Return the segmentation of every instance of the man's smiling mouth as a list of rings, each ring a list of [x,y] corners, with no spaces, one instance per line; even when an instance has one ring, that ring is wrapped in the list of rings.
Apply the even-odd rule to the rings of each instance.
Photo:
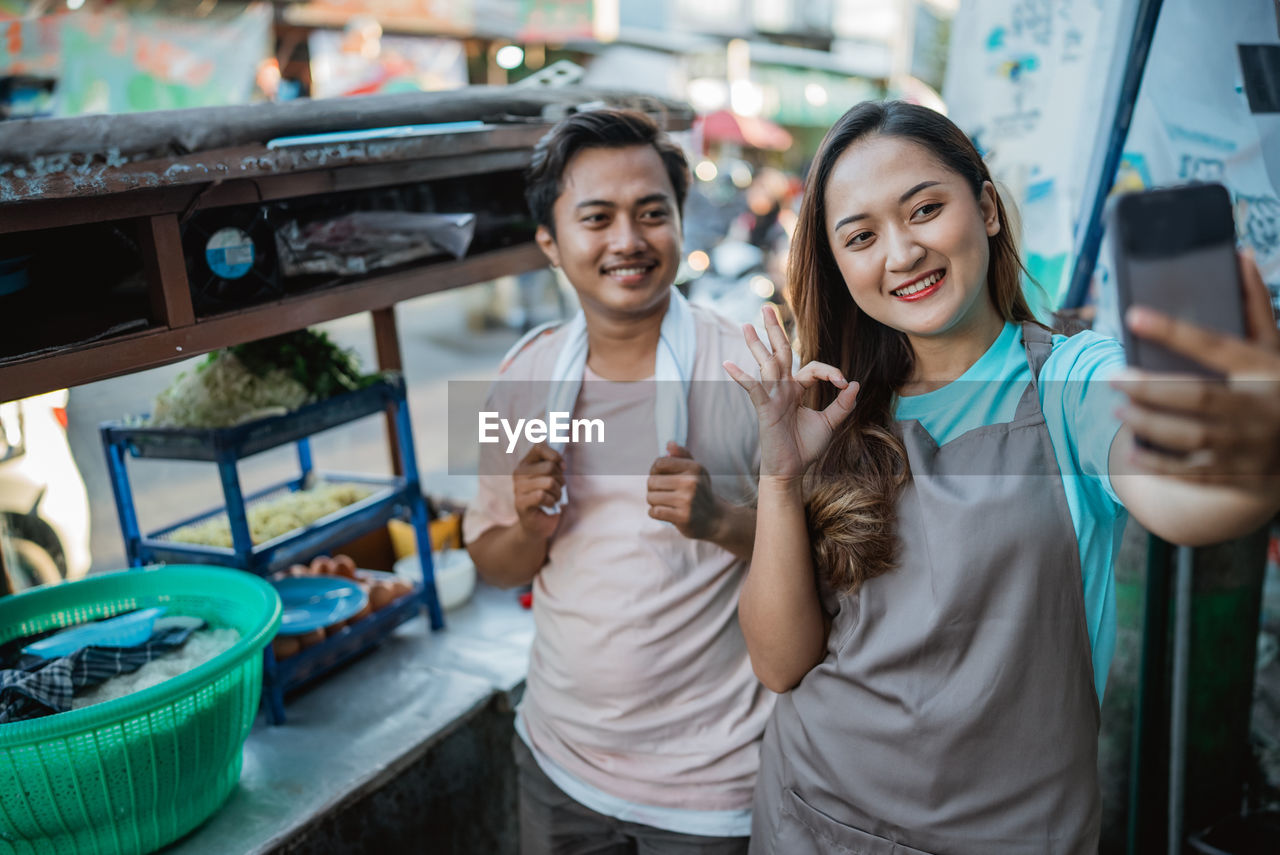
[[[611,277],[619,279],[628,279],[643,276],[655,269],[658,266],[656,262],[649,262],[647,263],[630,263],[626,265],[612,266],[603,268],[605,274]]]

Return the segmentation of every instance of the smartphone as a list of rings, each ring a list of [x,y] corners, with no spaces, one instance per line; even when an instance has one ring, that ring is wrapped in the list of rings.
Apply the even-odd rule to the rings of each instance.
[[[1245,318],[1230,196],[1221,184],[1198,184],[1121,195],[1112,199],[1107,222],[1114,241],[1116,281],[1121,313],[1134,304],[1149,306],[1171,316],[1210,329],[1240,337],[1245,335]],[[1124,342],[1128,364],[1147,370],[1221,376],[1199,363],[1134,335],[1124,326]]]

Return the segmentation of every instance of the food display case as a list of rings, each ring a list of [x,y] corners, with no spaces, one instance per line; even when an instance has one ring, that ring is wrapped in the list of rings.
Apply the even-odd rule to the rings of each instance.
[[[422,568],[422,580],[409,595],[327,636],[323,641],[279,662],[270,647],[265,650],[263,702],[273,723],[284,723],[284,696],[374,646],[394,628],[426,608],[433,629],[444,628],[444,619],[434,582],[426,504],[419,483],[403,377],[392,372],[370,386],[305,406],[291,413],[224,428],[168,428],[118,422],[103,424],[100,429],[129,564],[135,567],[159,563],[224,565],[266,576],[384,526],[391,518],[407,518],[415,531]],[[137,514],[128,474],[128,459],[205,461],[217,465],[224,497],[221,506],[144,534]],[[404,474],[381,478],[355,474],[320,473],[314,470],[309,438],[316,433],[383,411],[391,412],[396,423],[397,456],[404,464]],[[313,485],[317,478],[334,483],[359,484],[369,491],[363,498],[297,529],[254,543],[248,517],[249,507]],[[297,448],[299,475],[246,496],[241,489],[238,467],[258,453],[291,443]],[[230,525],[230,547],[175,541],[173,533],[221,518]]]

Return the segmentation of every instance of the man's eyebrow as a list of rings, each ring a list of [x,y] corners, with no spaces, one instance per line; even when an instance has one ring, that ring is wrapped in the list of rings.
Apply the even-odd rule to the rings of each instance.
[[[671,198],[668,194],[659,192],[647,195],[637,200],[636,205],[639,206],[661,202],[662,203],[670,204]],[[599,207],[614,208],[618,207],[616,202],[600,199],[589,199],[576,204],[574,208],[579,209],[594,207]]]
[[[898,204],[903,204],[916,194],[922,190],[941,184],[943,182],[932,180],[928,180],[919,183],[908,190],[899,197]],[[844,217],[834,225],[833,231],[837,231],[844,226],[848,224],[868,217],[868,213],[860,213]]]

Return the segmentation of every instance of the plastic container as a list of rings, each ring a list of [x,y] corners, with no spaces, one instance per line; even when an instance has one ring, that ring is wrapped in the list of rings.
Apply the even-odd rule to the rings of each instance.
[[[442,609],[449,610],[459,607],[468,601],[472,595],[476,581],[475,566],[465,549],[452,549],[433,554],[433,560],[436,591]],[[422,581],[421,567],[418,555],[411,555],[397,561],[394,566],[394,573],[419,585]]]
[[[429,521],[429,535],[432,542],[432,550],[436,553],[446,549],[460,549],[464,547],[461,538],[461,517],[457,514],[447,512]],[[418,548],[414,531],[412,525],[401,520],[393,519],[388,522],[387,527],[396,561],[417,554]]]
[[[188,672],[127,697],[39,719],[0,725],[0,855],[117,855],[152,852],[196,828],[222,805],[239,780],[244,746],[261,697],[263,650],[277,631],[281,614],[280,598],[265,580],[236,570],[188,565],[116,572],[0,599],[0,643],[49,629],[112,616],[131,609],[166,605],[170,614],[201,617],[213,627],[234,627],[242,637],[233,647]]]

